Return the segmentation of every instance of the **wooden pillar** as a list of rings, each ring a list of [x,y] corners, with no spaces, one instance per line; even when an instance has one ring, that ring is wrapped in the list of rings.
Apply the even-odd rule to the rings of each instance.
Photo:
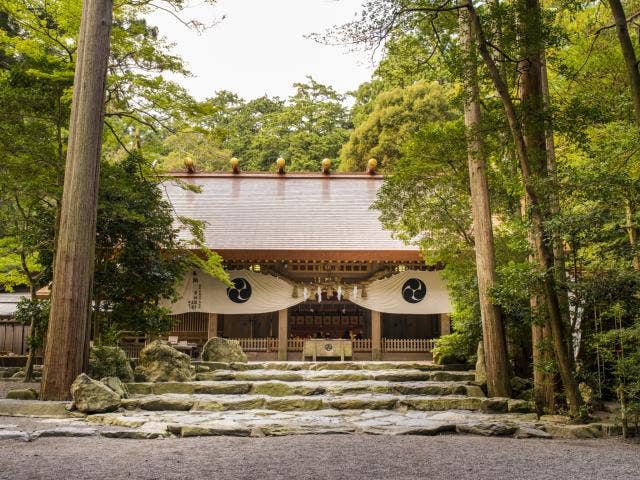
[[[217,334],[218,328],[218,314],[216,313],[208,313],[207,334],[207,338],[209,339],[213,337],[217,337],[219,335]]]
[[[440,336],[442,336],[447,335],[451,333],[451,326],[450,315],[445,313],[441,314],[440,315]]]
[[[288,309],[283,309],[278,312],[278,361],[287,361],[288,341]]]
[[[377,311],[371,311],[371,346],[372,360],[381,360],[382,346],[382,334],[381,313]]]

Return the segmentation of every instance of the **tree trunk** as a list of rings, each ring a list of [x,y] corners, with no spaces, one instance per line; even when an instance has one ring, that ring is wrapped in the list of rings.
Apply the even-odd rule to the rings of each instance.
[[[545,53],[543,48],[541,55],[540,76],[542,91],[542,98],[545,115],[545,138],[547,174],[551,180],[550,202],[550,213],[555,216],[560,214],[560,205],[559,198],[557,194],[559,187],[557,181],[556,168],[555,142],[553,128],[550,118],[551,114],[551,101],[550,97]],[[561,305],[564,321],[566,325],[570,325],[569,299],[566,285],[567,283],[566,262],[564,248],[564,243],[561,237],[554,234],[552,248],[555,268],[556,280],[558,284],[558,294]]]
[[[112,0],[84,0],[83,5],[77,57],[64,184],[51,299],[51,307],[41,396],[42,400],[64,400],[70,397],[69,388],[76,376],[82,372],[85,358],[85,345],[90,304],[90,294],[93,271],[100,155],[101,150],[105,85],[112,17]]]
[[[640,72],[638,68],[638,63],[635,52],[627,26],[627,20],[625,14],[624,9],[620,0],[608,0],[614,19],[617,34],[624,58],[630,85],[632,101],[634,108],[636,120],[639,130],[640,128]]]
[[[464,54],[463,71],[465,94],[464,120],[467,133],[467,145],[469,176],[474,234],[477,277],[483,336],[488,394],[492,397],[510,397],[510,377],[505,334],[499,307],[492,302],[490,291],[496,281],[494,242],[490,207],[488,182],[486,174],[486,162],[480,128],[481,117],[477,71],[476,49],[470,29],[468,11],[460,10],[460,29]]]
[[[625,211],[626,225],[629,241],[632,251],[632,266],[635,271],[640,271],[640,256],[637,252],[638,242],[638,231],[634,221],[634,210],[631,202],[628,198],[625,202]]]
[[[618,38],[621,48],[625,63],[630,85],[632,104],[633,102],[636,124],[640,133],[640,71],[638,68],[638,61],[628,29],[627,25],[627,21],[623,6],[620,0],[608,0],[614,19]],[[627,228],[629,240],[632,251],[632,263],[634,270],[640,271],[640,254],[636,253],[638,232],[633,219],[634,210],[631,203],[628,199],[625,206],[625,214],[627,222]]]
[[[534,390],[534,400],[537,414],[555,414],[555,386],[554,375],[548,372],[547,368],[552,359],[549,350],[550,349],[548,327],[534,322],[532,325],[533,368]],[[540,298],[536,296],[531,298],[532,310],[536,310]]]
[[[554,360],[550,354],[551,342],[546,312],[544,307],[545,303],[540,294],[534,294],[530,299],[530,304],[532,321],[531,328],[532,356],[534,388],[534,402],[538,416],[545,414],[555,414],[555,395],[556,385],[554,376],[547,371],[549,364]],[[526,202],[523,198],[521,206],[521,213],[524,220],[526,214]],[[533,251],[533,238],[530,233],[528,240]],[[530,255],[529,262],[533,264],[536,256]]]
[[[572,416],[579,416],[583,401],[573,374],[560,307],[557,295],[555,278],[552,273],[553,263],[551,250],[545,242],[546,234],[544,228],[542,211],[531,170],[531,164],[523,134],[514,105],[505,82],[502,78],[497,67],[490,54],[481,24],[474,7],[471,3],[467,3],[479,51],[483,59],[502,102],[513,138],[521,170],[528,205],[530,210],[536,255],[540,268],[543,273],[543,284],[553,342],[554,352]]]

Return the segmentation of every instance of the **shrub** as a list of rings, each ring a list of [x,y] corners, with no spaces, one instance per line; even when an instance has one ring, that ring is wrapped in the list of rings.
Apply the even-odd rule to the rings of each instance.
[[[99,346],[91,348],[89,359],[89,376],[96,379],[100,379],[106,377],[117,377],[124,382],[129,382],[133,381],[133,371],[126,354],[121,348],[113,346]]]
[[[467,363],[469,359],[468,350],[468,341],[461,333],[452,333],[451,334],[445,335],[436,340],[436,345],[433,350],[433,359],[436,364]]]

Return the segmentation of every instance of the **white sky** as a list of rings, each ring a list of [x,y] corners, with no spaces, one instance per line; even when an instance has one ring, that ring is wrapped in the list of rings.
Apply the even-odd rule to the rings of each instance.
[[[194,77],[174,78],[199,100],[212,96],[215,91],[224,89],[232,91],[247,99],[255,98],[264,95],[285,97],[293,92],[292,83],[304,80],[306,75],[311,75],[315,80],[332,86],[341,93],[356,89],[359,84],[370,79],[373,68],[370,53],[350,53],[346,47],[322,45],[303,37],[307,33],[322,32],[332,26],[350,21],[359,10],[363,0],[220,0],[213,6],[192,0],[188,9],[181,14],[181,18],[188,19],[194,18],[208,25],[225,16],[222,22],[200,34],[185,27],[167,13],[155,12],[149,16],[150,23],[159,27],[161,33],[176,45],[173,51],[185,60]]]

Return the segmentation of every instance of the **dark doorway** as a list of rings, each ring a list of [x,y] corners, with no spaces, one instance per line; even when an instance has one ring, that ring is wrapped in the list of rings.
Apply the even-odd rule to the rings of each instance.
[[[440,336],[440,315],[436,314],[424,315],[396,314],[388,314],[382,314],[382,334],[384,338],[436,338]]]
[[[344,334],[350,330],[359,334],[364,338],[370,338],[370,312],[366,309],[360,307],[349,301],[328,300],[323,302],[306,301],[289,309],[289,338],[314,338],[318,336],[332,338],[342,338]]]

